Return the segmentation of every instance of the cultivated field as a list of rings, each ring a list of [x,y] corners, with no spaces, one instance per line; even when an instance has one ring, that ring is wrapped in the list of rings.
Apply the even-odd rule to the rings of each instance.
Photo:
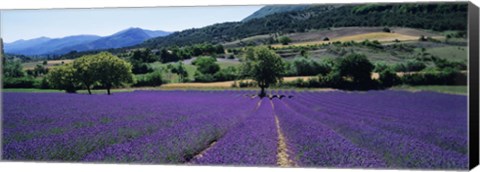
[[[448,169],[466,169],[468,165],[467,144],[467,97],[458,95],[424,92],[386,91],[346,92],[339,91],[317,92],[276,91],[269,94],[284,95],[291,97],[268,99],[249,98],[257,91],[136,91],[127,93],[116,93],[111,96],[52,93],[3,93],[3,159],[13,160],[152,163],[174,164],[185,163],[191,164],[236,165],[323,167],[421,168]]]
[[[49,60],[47,61],[47,65],[45,67],[49,68],[50,67],[61,65],[74,62],[72,61],[74,60],[68,59],[66,60]],[[43,61],[34,61],[36,62],[32,62],[24,63],[23,66],[24,66],[23,69],[26,70],[31,70],[35,68],[38,64],[42,65]]]

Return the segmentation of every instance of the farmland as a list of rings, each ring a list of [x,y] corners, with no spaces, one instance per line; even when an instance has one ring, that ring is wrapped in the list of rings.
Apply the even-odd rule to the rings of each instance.
[[[23,51],[5,51],[2,66],[2,141],[2,159],[13,161],[113,163],[293,167],[467,170],[469,164],[468,129],[468,56],[467,3],[395,4],[310,5],[292,10],[283,6],[264,6],[250,20],[222,22],[173,31],[162,37],[135,26],[112,35],[115,39],[106,42],[111,46],[138,40],[135,44],[103,49],[103,44],[85,44],[85,36],[74,36],[21,40],[6,44]],[[196,23],[209,13],[189,17],[188,21],[178,20],[171,24]],[[80,48],[42,54],[34,50],[47,51],[45,47],[58,47]],[[170,14],[192,14],[186,8]],[[72,46],[72,38],[81,39],[83,43]],[[169,24],[162,20],[148,23]],[[48,21],[41,26],[51,26]],[[219,13],[216,17],[225,17]]]
[[[466,96],[431,92],[381,91],[354,92],[334,91],[321,92],[284,90],[273,91],[269,94],[288,95],[292,97],[268,99],[249,98],[256,91],[140,91],[117,93],[110,95],[94,95],[51,93],[21,93],[3,92],[3,158],[7,160],[40,161],[108,162],[133,163],[240,165],[273,166],[376,168],[466,169],[468,164],[467,151],[467,117]]]

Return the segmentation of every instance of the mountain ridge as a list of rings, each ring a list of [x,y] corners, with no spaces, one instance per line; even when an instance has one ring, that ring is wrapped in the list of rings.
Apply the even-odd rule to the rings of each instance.
[[[149,39],[170,34],[169,32],[158,30],[149,30],[135,27],[131,27],[107,36],[103,36],[83,34],[67,36],[60,38],[49,38],[44,36],[27,40],[18,40],[10,43],[6,43],[4,47],[6,53],[24,55],[35,56],[62,55],[74,51],[85,51],[106,49],[115,48],[120,48],[141,43],[146,40]]]

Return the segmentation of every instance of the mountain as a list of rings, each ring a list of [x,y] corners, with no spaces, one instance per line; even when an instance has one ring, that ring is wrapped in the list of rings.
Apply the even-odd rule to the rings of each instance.
[[[40,55],[47,54],[53,51],[74,45],[90,42],[99,38],[101,36],[91,35],[77,35],[75,36],[70,36],[62,38],[53,39],[47,38],[40,38],[24,41],[17,43],[17,41],[13,43],[9,44],[5,44],[5,52],[13,54],[32,55]],[[15,49],[11,48],[12,44],[14,48],[17,47]]]
[[[50,40],[52,39],[45,37],[40,37],[35,39],[25,40],[21,39],[11,43],[6,43],[4,44],[4,48],[5,52],[10,52],[14,53],[19,52],[23,49],[30,47],[37,46]]]
[[[139,28],[128,28],[130,29],[123,30],[114,34],[109,36],[103,37],[94,41],[83,44],[80,44],[64,48],[54,53],[61,54],[67,53],[74,50],[77,51],[82,51],[97,50],[115,48],[120,48],[135,45],[141,43],[146,40],[152,38],[161,36],[165,36],[169,34],[168,32],[160,31],[156,31],[146,30]]]
[[[305,9],[309,7],[309,5],[269,5],[263,7],[249,16],[243,19],[242,21],[248,21],[253,19],[260,18],[270,15],[278,13],[281,13],[295,11],[300,11]]]
[[[28,40],[21,40],[6,44],[5,45],[5,52],[10,54],[33,55],[39,56],[46,55],[59,55],[74,51],[80,52],[81,51],[98,50],[114,48],[120,48],[141,43],[146,40],[151,38],[168,35],[170,32],[146,30],[139,28],[130,28],[118,32],[112,35],[103,37],[92,35],[77,35],[54,39],[44,37]]]
[[[214,44],[234,41],[252,36],[269,34],[272,35],[280,35],[297,32],[307,32],[310,30],[323,29],[333,27],[350,27],[354,26],[367,27],[377,26],[378,27],[406,27],[438,31],[453,30],[460,30],[465,31],[467,27],[467,3],[463,2],[445,2],[443,3],[422,3],[400,4],[352,4],[330,5],[311,5],[307,7],[292,7],[293,9],[298,8],[305,8],[302,10],[277,13],[270,14],[263,17],[237,22],[227,22],[208,26],[196,29],[190,29],[173,33],[167,36],[150,39],[141,44],[134,46],[134,48],[158,48],[174,46],[180,46],[204,43],[210,43]],[[258,11],[274,11],[261,9]],[[259,12],[259,14],[265,14],[268,12]]]

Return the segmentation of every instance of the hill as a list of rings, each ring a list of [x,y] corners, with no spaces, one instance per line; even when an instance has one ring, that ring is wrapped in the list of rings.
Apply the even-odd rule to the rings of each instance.
[[[353,26],[374,27],[372,26],[407,27],[439,31],[452,30],[466,30],[467,10],[467,3],[461,2],[453,3],[391,4],[345,5],[312,5],[302,10],[276,13],[259,18],[255,18],[241,22],[229,22],[212,25],[197,29],[190,29],[173,33],[169,36],[151,39],[134,47],[141,47],[156,48],[174,46],[180,46],[201,43],[222,43],[229,42],[257,35],[272,34],[272,36],[306,31],[334,27],[349,27]]]
[[[255,12],[251,15],[242,20],[243,22],[248,21],[254,19],[262,18],[269,15],[280,13],[295,11],[300,11],[305,9],[309,7],[309,5],[293,5],[295,6],[289,5],[269,5],[263,7],[259,10]]]

